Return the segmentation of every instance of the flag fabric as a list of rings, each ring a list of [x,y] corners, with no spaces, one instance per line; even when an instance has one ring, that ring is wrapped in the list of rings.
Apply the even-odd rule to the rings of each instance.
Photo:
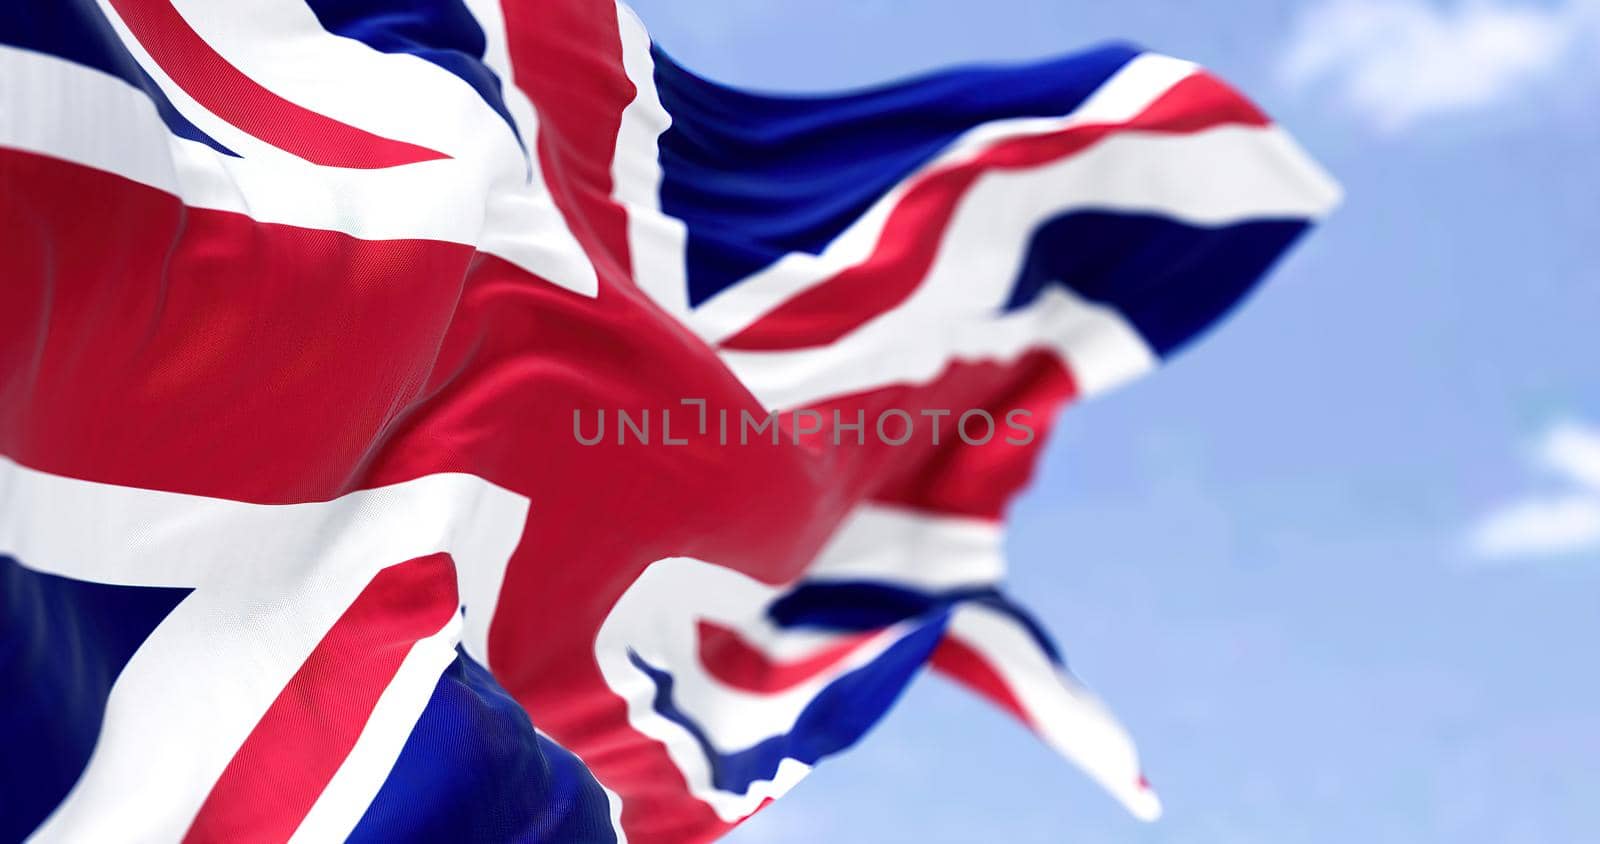
[[[961,683],[1028,725],[1142,818],[1160,812],[1128,737],[1072,675],[1042,627],[1003,590],[1002,516],[1030,474],[1059,408],[1143,374],[1219,319],[1336,199],[1336,189],[1279,128],[1227,86],[1191,64],[1117,44],[1030,66],[968,68],[847,94],[813,97],[753,95],[694,76],[653,46],[633,13],[607,0],[14,0],[0,7],[0,741],[0,841],[704,841],[719,836],[866,733],[925,666]]]

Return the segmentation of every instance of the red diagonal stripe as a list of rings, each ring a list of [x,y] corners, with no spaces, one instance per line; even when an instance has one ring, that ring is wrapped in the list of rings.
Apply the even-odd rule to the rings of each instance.
[[[378,701],[416,641],[440,631],[456,612],[458,601],[454,566],[449,554],[439,553],[404,562],[379,572],[324,637],[275,700],[218,779],[187,832],[185,842],[282,842],[292,835],[352,749]]]
[[[957,638],[947,634],[932,654],[930,665],[938,671],[966,686],[976,693],[1009,712],[1022,723],[1033,729],[1035,724],[1013,691],[1001,676],[979,652]]]
[[[836,665],[872,636],[876,631],[846,637],[809,657],[789,662],[777,661],[748,643],[735,631],[717,624],[703,620],[698,622],[699,659],[714,679],[726,685],[747,692],[774,694],[787,690],[814,678]]]
[[[375,135],[290,102],[266,89],[223,58],[194,30],[168,0],[111,0],[111,5],[152,58],[170,78],[203,107],[247,133],[313,163],[333,167],[373,169],[447,158],[445,154],[428,148]]]
[[[1139,115],[1124,123],[1082,125],[1048,134],[1022,137],[1002,142],[969,161],[925,174],[892,210],[871,257],[787,301],[721,344],[724,348],[747,351],[772,351],[819,347],[835,342],[875,317],[905,302],[921,285],[933,263],[955,210],[972,185],[988,171],[1038,167],[1082,152],[1109,136],[1127,131],[1185,134],[1223,125],[1267,126],[1267,118],[1229,87],[1210,75],[1196,74],[1176,84]]]

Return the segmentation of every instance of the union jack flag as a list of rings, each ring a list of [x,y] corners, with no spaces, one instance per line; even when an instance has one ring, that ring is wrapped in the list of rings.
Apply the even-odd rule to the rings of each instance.
[[[1195,65],[1117,44],[1026,67],[975,67],[839,96],[779,97],[740,92],[694,76],[653,46],[637,18],[611,0],[10,0],[0,6],[0,752],[0,841],[703,841],[722,834],[864,734],[926,665],[1010,711],[1144,819],[1160,812],[1126,733],[1070,673],[1040,626],[1002,590],[1002,514],[1027,479],[1059,407],[1140,376],[1216,321],[1337,198],[1334,185],[1253,105]]]

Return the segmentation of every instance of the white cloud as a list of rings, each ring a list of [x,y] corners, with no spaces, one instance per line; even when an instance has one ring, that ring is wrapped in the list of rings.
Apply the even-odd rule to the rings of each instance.
[[[1600,431],[1572,422],[1556,425],[1542,440],[1539,448],[1538,457],[1543,466],[1555,472],[1566,475],[1573,482],[1587,487],[1592,490],[1600,491]]]
[[[1346,106],[1369,118],[1380,130],[1400,130],[1430,116],[1492,106],[1517,96],[1530,86],[1554,77],[1569,58],[1587,52],[1600,38],[1600,0],[1563,0],[1540,6],[1504,0],[1318,0],[1303,11],[1280,68],[1287,83],[1296,88],[1327,81]]]
[[[1478,555],[1491,558],[1557,554],[1600,548],[1600,496],[1575,494],[1556,497],[1546,497],[1516,502],[1493,514],[1478,526],[1471,541]]]
[[[1542,468],[1565,479],[1573,488],[1556,494],[1532,495],[1511,503],[1492,513],[1475,527],[1469,539],[1470,548],[1480,557],[1499,558],[1563,554],[1600,550],[1600,429],[1569,422],[1555,426],[1545,434],[1534,451],[1534,461]]]

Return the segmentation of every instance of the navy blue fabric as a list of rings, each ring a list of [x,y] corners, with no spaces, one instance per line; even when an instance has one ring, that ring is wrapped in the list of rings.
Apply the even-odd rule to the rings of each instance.
[[[1141,52],[1132,46],[1112,45],[1049,62],[1017,67],[961,69],[853,94],[810,97],[761,95],[734,90],[692,75],[657,48],[655,78],[662,102],[674,123],[660,138],[661,208],[687,225],[687,266],[690,303],[698,304],[790,252],[818,253],[885,193],[974,126],[997,119],[1063,115],[1074,110],[1107,79]]]
[[[190,593],[189,589],[107,585],[65,578],[28,569],[12,557],[0,555],[0,708],[0,750],[13,764],[0,765],[0,842],[22,841],[66,796],[85,768],[99,735],[111,687],[131,657],[159,623]]]
[[[813,629],[837,632],[859,632],[880,629],[920,616],[956,602],[998,596],[998,591],[988,587],[940,592],[927,592],[885,583],[865,581],[826,581],[800,584],[769,606],[766,615],[778,627],[788,629]]]
[[[30,3],[8,0],[0,3],[0,43],[50,55],[95,69],[119,78],[144,92],[153,102],[162,120],[175,135],[202,143],[223,154],[238,157],[234,153],[196,127],[181,114],[122,44],[94,0],[52,0],[48,2]]]
[[[521,142],[520,133],[504,101],[501,79],[483,62],[487,43],[484,31],[462,0],[305,0],[323,27],[330,32],[359,41],[381,52],[410,54],[436,65],[462,79],[504,120]]]
[[[522,707],[476,662],[458,650],[458,657],[441,677],[430,700],[382,788],[348,840],[352,842],[615,842],[607,796],[580,760],[536,731]]]
[[[1057,217],[1036,230],[1006,309],[1013,310],[1031,304],[1049,284],[1060,283],[1085,299],[1113,307],[1132,324],[1156,353],[1165,357],[1195,338],[1247,294],[1269,268],[1309,226],[1304,220],[1261,220],[1220,227],[1201,227],[1158,216],[1115,212],[1076,212]]]
[[[1057,646],[1034,617],[995,588],[983,587],[927,592],[887,583],[868,581],[820,581],[799,584],[767,608],[767,617],[774,625],[786,629],[813,629],[834,632],[863,632],[883,628],[963,603],[979,605],[1011,617],[1034,638],[1038,646],[1052,661],[1064,666],[1065,662]]]
[[[658,714],[686,730],[694,737],[708,760],[714,786],[719,790],[737,794],[747,793],[754,782],[773,780],[783,759],[788,758],[812,765],[853,745],[886,713],[927,660],[943,634],[949,615],[941,612],[927,620],[924,625],[890,647],[874,661],[833,681],[808,703],[788,732],[772,736],[750,747],[732,752],[719,751],[693,716],[680,709],[673,695],[674,680],[671,674],[630,651],[630,660],[657,686],[653,707]]]

